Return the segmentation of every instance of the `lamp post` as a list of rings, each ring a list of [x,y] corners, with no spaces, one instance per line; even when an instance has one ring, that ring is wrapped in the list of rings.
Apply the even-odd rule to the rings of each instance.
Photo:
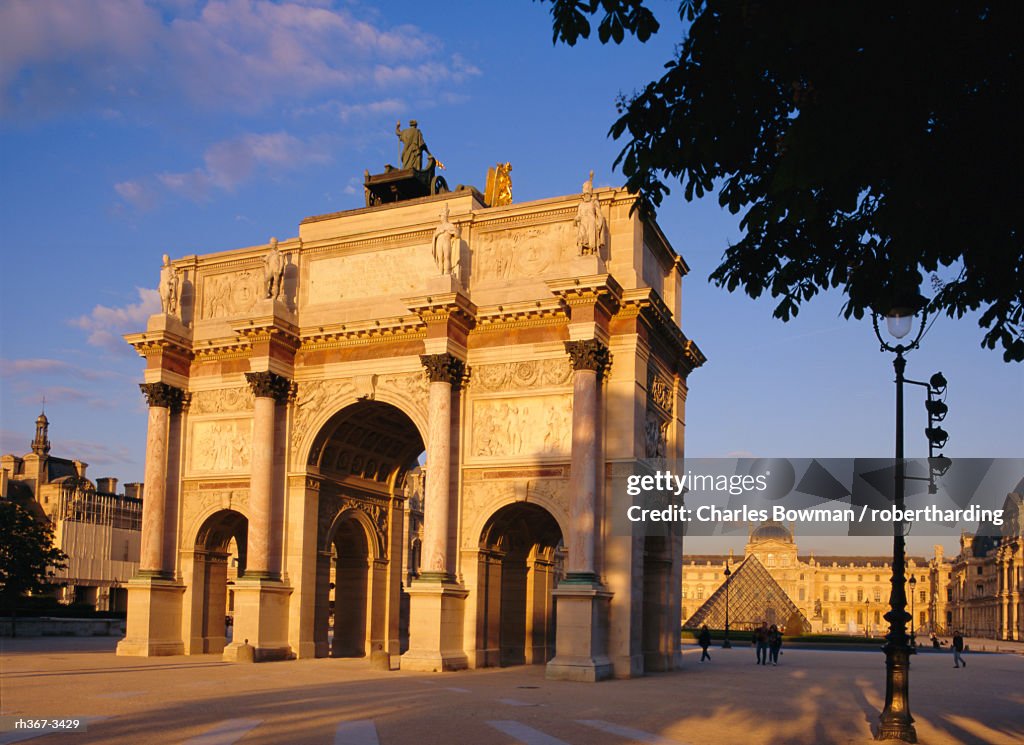
[[[729,639],[729,631],[730,627],[729,618],[729,584],[731,573],[728,562],[726,558],[726,566],[724,572],[725,580],[726,602],[726,608],[725,631],[722,647],[726,649],[731,648],[731,643]]]
[[[879,740],[894,739],[916,744],[916,733],[909,707],[909,680],[910,656],[914,651],[908,642],[906,623],[908,619],[905,582],[905,538],[903,521],[893,520],[893,558],[889,610],[884,617],[890,623],[884,648],[886,659],[886,692],[885,705],[880,717]],[[893,364],[896,375],[896,414],[894,484],[894,506],[899,512],[904,509],[905,484],[904,475],[904,446],[903,391],[906,362],[904,354],[918,347],[925,328],[926,314],[924,298],[915,293],[909,297],[899,298],[883,311],[888,332],[896,341],[895,346],[884,339],[879,328],[879,311],[872,314],[873,328],[883,351],[895,353]],[[915,339],[907,345],[901,342],[912,330],[915,316],[923,310]]]
[[[917,580],[915,575],[911,575],[909,581],[911,597],[911,647],[916,649],[916,641],[915,620],[916,616],[915,605],[915,596]]]
[[[865,604],[864,617],[865,623],[864,623],[866,638],[870,639],[871,634],[870,617],[870,599],[865,597]]]

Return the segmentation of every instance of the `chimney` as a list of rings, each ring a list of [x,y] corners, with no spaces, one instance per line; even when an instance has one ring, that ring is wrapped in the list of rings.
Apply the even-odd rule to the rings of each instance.
[[[78,460],[74,460],[73,463],[74,467],[79,478],[86,478],[86,471],[88,467],[88,464]]]
[[[97,478],[96,483],[97,491],[100,492],[110,494],[117,494],[118,478],[104,477],[102,478]]]
[[[143,497],[144,484],[139,482],[124,483],[124,494],[128,497],[138,499],[142,499]]]

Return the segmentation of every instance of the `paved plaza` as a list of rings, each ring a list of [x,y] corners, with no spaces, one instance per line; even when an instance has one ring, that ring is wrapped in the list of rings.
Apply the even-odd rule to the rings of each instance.
[[[868,743],[882,703],[884,675],[882,652],[786,649],[778,667],[758,667],[751,648],[712,649],[712,663],[698,664],[699,650],[686,648],[684,670],[632,680],[587,684],[545,680],[542,665],[441,674],[376,671],[364,660],[320,659],[252,665],[222,663],[217,656],[146,658],[114,657],[112,639],[10,639],[3,641],[2,702],[3,715],[91,718],[87,732],[43,735],[0,733],[0,745],[30,740],[46,745],[187,743],[207,745],[293,743],[316,745],[473,745],[480,743],[539,745],[730,745],[767,745]],[[925,651],[912,659],[911,703],[921,743],[1024,743],[1024,655],[971,653],[967,669],[954,669],[950,653]]]

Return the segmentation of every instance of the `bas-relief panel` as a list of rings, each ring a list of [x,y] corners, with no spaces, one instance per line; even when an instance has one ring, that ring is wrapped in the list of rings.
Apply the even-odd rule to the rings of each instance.
[[[200,421],[192,421],[190,427],[189,474],[248,471],[251,460],[252,418],[239,419],[220,419]]]
[[[437,273],[429,245],[417,245],[387,250],[310,260],[308,272],[308,303],[312,305],[381,296],[406,296],[417,291],[422,285],[424,279]]]
[[[473,281],[505,280],[518,277],[531,278],[546,272],[557,264],[570,260],[576,253],[574,226],[569,222],[536,226],[508,231],[503,230],[475,233],[471,246],[473,258]]]
[[[196,415],[243,411],[251,411],[254,407],[254,397],[250,387],[244,387],[214,390],[198,391],[192,393],[189,409],[190,414]]]
[[[572,418],[572,394],[556,394],[543,396],[488,399],[476,399],[473,404],[473,425],[471,443],[471,455],[475,457],[536,457],[568,456],[571,446]]]
[[[241,315],[249,312],[262,296],[263,286],[263,270],[243,270],[234,272],[202,276],[201,319],[208,319]]]

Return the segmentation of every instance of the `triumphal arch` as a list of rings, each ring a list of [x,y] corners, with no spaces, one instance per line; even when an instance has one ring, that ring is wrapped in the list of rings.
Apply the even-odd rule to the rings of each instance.
[[[126,337],[147,363],[142,391],[149,405],[141,569],[129,588],[128,630],[118,654],[148,655],[218,653],[231,660],[363,655],[403,669],[438,670],[543,662],[550,677],[591,680],[673,668],[679,660],[681,537],[612,528],[613,502],[626,476],[651,457],[671,465],[683,457],[687,375],[705,359],[680,328],[680,285],[687,268],[653,220],[641,217],[627,191],[583,185],[582,193],[522,203],[482,195],[471,187],[386,202],[368,194],[388,179],[367,176],[368,207],[305,218],[296,237],[263,245],[165,260],[160,277],[163,312],[150,318],[145,331]],[[422,528],[409,529],[412,511],[422,510]],[[225,613],[233,616],[232,642],[226,638]]]

